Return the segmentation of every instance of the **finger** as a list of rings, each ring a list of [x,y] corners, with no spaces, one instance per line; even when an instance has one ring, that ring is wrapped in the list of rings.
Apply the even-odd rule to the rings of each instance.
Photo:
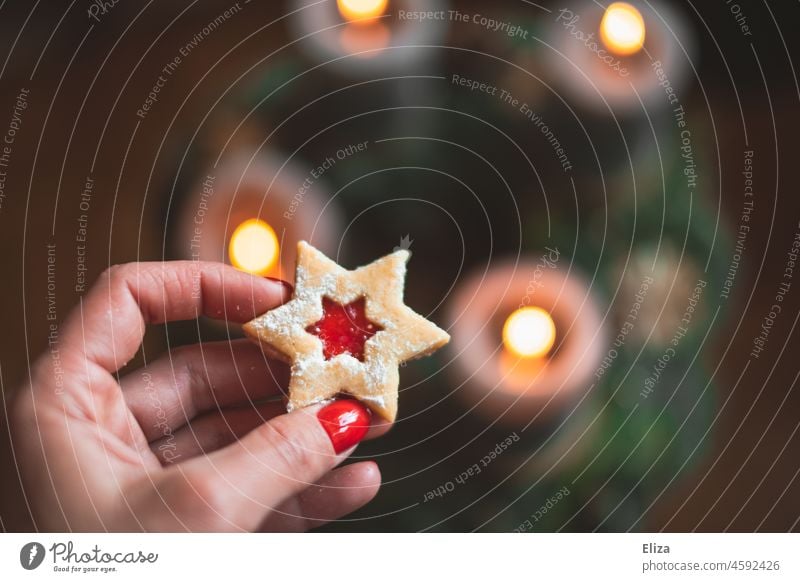
[[[371,440],[383,436],[390,431],[393,426],[393,423],[377,416],[378,415],[373,415],[370,427],[364,439],[365,440]]]
[[[125,400],[148,440],[162,438],[165,429],[178,429],[200,413],[236,405],[243,405],[257,400],[281,395],[288,382],[289,370],[287,364],[267,359],[259,347],[247,339],[228,342],[213,342],[177,348],[154,362],[123,377],[120,382]]]
[[[354,400],[334,402],[325,406],[313,406],[273,418],[233,444],[206,456],[200,456],[165,471],[159,493],[185,527],[212,531],[241,530],[254,531],[270,511],[316,482],[345,459],[365,434],[369,426],[370,413],[364,405]]]
[[[380,488],[381,476],[377,465],[372,460],[348,465],[331,471],[316,484],[308,488],[273,511],[261,525],[261,531],[300,532],[319,527],[329,522],[340,518],[362,507],[374,498]]]
[[[68,362],[76,361],[77,365],[85,366],[87,362],[96,364],[110,372],[117,370],[134,356],[142,340],[145,324],[196,318],[201,315],[238,322],[244,322],[288,300],[289,288],[280,282],[250,275],[223,264],[194,261],[176,261],[174,262],[132,263],[112,267],[105,271],[81,302],[80,307],[66,321],[61,342],[63,358]]]
[[[159,433],[159,438],[152,440],[149,447],[164,465],[187,460],[200,454],[208,454],[232,443],[268,420],[286,412],[285,404],[281,401],[273,401],[256,405],[222,409],[199,415],[176,430],[169,430]],[[375,438],[387,432],[391,424],[373,415],[372,422],[364,440]]]
[[[193,419],[185,426],[150,443],[150,448],[164,465],[185,461],[201,454],[207,454],[231,444],[271,418],[285,413],[285,406],[280,402],[273,401],[250,407],[231,408],[201,415]]]

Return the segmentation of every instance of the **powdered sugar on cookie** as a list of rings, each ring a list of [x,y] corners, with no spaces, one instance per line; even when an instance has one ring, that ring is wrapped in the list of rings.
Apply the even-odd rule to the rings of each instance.
[[[403,288],[409,251],[399,250],[359,269],[349,272],[305,242],[299,242],[295,294],[289,302],[251,321],[244,326],[246,334],[261,345],[268,354],[288,361],[292,364],[289,388],[289,410],[330,399],[341,393],[349,394],[362,401],[383,418],[393,422],[397,412],[399,365],[405,361],[432,353],[450,340],[448,334],[403,304]]]

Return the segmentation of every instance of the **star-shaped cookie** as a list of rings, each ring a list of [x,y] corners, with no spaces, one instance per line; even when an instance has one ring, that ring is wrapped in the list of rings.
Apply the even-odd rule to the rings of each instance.
[[[429,354],[449,342],[448,334],[404,304],[403,290],[406,267],[410,254],[407,250],[399,250],[353,271],[346,270],[302,240],[298,245],[295,293],[290,301],[245,324],[244,332],[268,353],[291,363],[288,406],[290,410],[332,398],[339,394],[348,394],[362,401],[384,419],[392,421],[396,418],[400,363]]]

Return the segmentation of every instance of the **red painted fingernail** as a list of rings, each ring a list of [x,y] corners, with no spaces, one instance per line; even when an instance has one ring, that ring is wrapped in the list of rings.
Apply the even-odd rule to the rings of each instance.
[[[293,285],[288,282],[278,278],[272,277],[263,277],[266,279],[280,284],[284,287],[287,292],[287,295],[290,296],[294,293],[294,289]]]
[[[340,453],[353,447],[363,439],[369,429],[371,416],[369,410],[357,400],[351,399],[340,399],[322,408],[317,414],[318,419],[330,438],[336,453]]]

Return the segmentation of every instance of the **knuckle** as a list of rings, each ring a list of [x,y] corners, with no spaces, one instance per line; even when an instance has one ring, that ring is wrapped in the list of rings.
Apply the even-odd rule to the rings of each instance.
[[[128,264],[119,264],[115,265],[111,265],[104,270],[101,275],[100,280],[108,284],[114,284],[123,279],[127,269]]]
[[[171,349],[169,353],[169,358],[172,362],[174,368],[182,370],[188,376],[187,380],[199,380],[201,375],[200,372],[204,369],[206,362],[202,354],[197,347],[199,344],[185,345]],[[195,363],[199,357],[201,361],[200,371]]]
[[[312,468],[319,464],[319,455],[315,454],[304,442],[303,438],[298,438],[298,433],[294,431],[280,417],[259,427],[256,431],[264,440],[269,450],[273,451],[277,461],[282,467],[278,470],[287,476],[295,474],[298,468],[303,469]]]
[[[225,505],[225,498],[223,486],[214,478],[210,478],[206,475],[195,477],[190,477],[188,483],[193,495],[189,495],[191,502],[194,507],[205,507],[216,513],[220,513],[223,509]]]
[[[184,406],[188,406],[194,409],[216,405],[215,396],[211,395],[211,385],[208,375],[208,364],[205,360],[203,354],[198,349],[196,345],[186,345],[171,350],[170,355],[176,388],[188,387],[189,401],[184,403]]]
[[[126,285],[131,272],[131,263],[112,265],[106,268],[95,283],[94,287],[102,290],[110,296],[116,297]]]
[[[212,531],[226,531],[235,529],[229,514],[225,484],[218,479],[205,474],[193,475],[185,473],[182,480],[172,480],[164,496],[167,503],[175,514],[185,521],[194,529],[200,529]]]

